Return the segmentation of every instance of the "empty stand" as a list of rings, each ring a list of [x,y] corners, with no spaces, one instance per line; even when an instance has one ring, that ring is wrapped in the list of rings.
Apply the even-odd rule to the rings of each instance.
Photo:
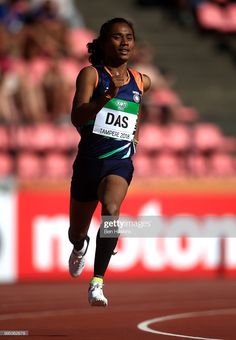
[[[39,178],[41,177],[44,170],[42,166],[42,161],[41,157],[40,157],[34,153],[30,152],[22,152],[17,156],[16,161],[16,167],[17,175],[22,179],[27,179],[27,180]]]
[[[165,130],[164,145],[166,149],[177,153],[184,153],[191,149],[192,140],[191,135],[191,131],[186,125],[182,124],[172,124],[168,126],[167,126]]]
[[[201,27],[207,30],[214,30],[218,32],[227,33],[231,33],[236,32],[236,4],[232,3],[224,2],[225,3],[215,1],[215,3],[210,2],[206,1],[197,6],[196,12],[198,21]],[[220,6],[223,4],[225,6]]]
[[[87,56],[87,43],[92,41],[94,38],[94,34],[91,30],[84,28],[73,28],[75,29],[71,29],[69,33],[68,40],[69,46],[71,50],[74,54],[75,55],[79,57]]]
[[[236,32],[236,4],[234,3],[229,3],[226,8],[226,22],[227,32]]]
[[[75,127],[70,124],[62,124],[55,127],[56,142],[55,149],[56,150],[64,152],[73,150],[77,150],[78,144],[80,140],[80,136],[78,132],[76,131]]]
[[[139,138],[140,144],[139,142],[138,148],[139,152],[144,152],[149,154],[158,152],[163,149],[164,143],[164,133],[162,128],[156,125],[148,123],[141,125],[139,132]]]
[[[67,58],[62,58],[59,63],[59,68],[65,78],[68,82],[71,87],[71,90],[74,94],[74,88],[76,80],[76,78],[80,70],[82,65],[77,61]]]
[[[209,173],[209,167],[208,163],[206,159],[203,155],[199,154],[191,154],[187,159],[187,163],[188,173],[190,176],[203,177],[207,176]]]
[[[231,176],[235,175],[236,171],[236,162],[234,158],[230,155],[223,153],[218,153],[214,155],[213,155],[211,159],[211,175],[216,176],[223,176],[221,177]]]
[[[34,133],[34,126],[30,125],[22,125],[24,124],[17,126],[13,126],[11,129],[11,139],[12,147],[17,150],[23,151],[27,150],[31,150],[33,147],[33,139],[35,138]]]
[[[136,154],[133,160],[134,166],[134,172],[135,176],[144,177],[148,177],[154,175],[151,159],[151,158],[144,154]]]
[[[55,127],[53,124],[49,123],[41,123],[31,127],[32,128],[30,138],[30,148],[35,151],[42,152],[53,150],[56,146],[57,139]]]
[[[9,176],[14,174],[14,164],[13,159],[10,155],[6,153],[0,152],[0,177],[3,176],[1,177]]]
[[[10,138],[8,128],[3,125],[0,125],[0,150],[7,151],[9,149],[10,145]]]
[[[180,105],[181,103],[181,101],[176,92],[175,92],[169,88],[163,88],[159,89],[155,89],[154,91],[152,91],[149,97],[150,103],[154,104],[152,105],[163,106],[171,106]]]
[[[216,124],[206,123],[199,123],[194,127],[193,132],[193,144],[194,148],[200,152],[208,153],[210,152],[214,152],[220,150],[223,146],[223,137],[222,133],[220,129]]]
[[[70,168],[69,164],[68,159],[65,155],[60,153],[52,152],[53,153],[49,153],[44,157],[43,162],[43,167],[44,171],[43,176],[47,178],[54,179],[67,178],[70,172]]]
[[[171,153],[165,152],[166,153],[162,153],[155,157],[152,161],[153,171],[153,175],[159,176],[162,177],[180,177],[186,175],[186,171],[181,162],[176,156]]]
[[[197,10],[196,12],[198,21],[201,27],[207,30],[225,31],[226,29],[223,10],[221,8],[218,4],[211,3],[207,1],[206,1],[197,6]]]

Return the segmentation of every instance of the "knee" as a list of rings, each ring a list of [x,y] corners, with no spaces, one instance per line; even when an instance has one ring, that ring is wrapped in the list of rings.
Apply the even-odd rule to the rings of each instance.
[[[86,238],[87,234],[86,230],[85,232],[78,231],[74,229],[74,228],[70,226],[68,232],[68,236],[71,243],[76,243],[74,242],[80,241]]]
[[[108,202],[110,203],[103,204],[102,207],[102,215],[107,216],[118,216],[119,214],[119,209],[120,207],[114,202]]]

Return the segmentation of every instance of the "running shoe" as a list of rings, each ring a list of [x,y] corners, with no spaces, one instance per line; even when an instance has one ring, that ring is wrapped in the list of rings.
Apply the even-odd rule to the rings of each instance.
[[[108,305],[108,301],[106,297],[104,296],[103,292],[103,288],[104,284],[100,282],[90,282],[88,292],[88,300],[91,306],[98,306],[105,307]]]
[[[73,249],[69,259],[69,270],[70,274],[72,277],[76,277],[80,275],[82,272],[85,265],[85,255],[87,251],[89,244],[90,238],[87,236],[84,242],[82,249],[77,251],[75,248]]]

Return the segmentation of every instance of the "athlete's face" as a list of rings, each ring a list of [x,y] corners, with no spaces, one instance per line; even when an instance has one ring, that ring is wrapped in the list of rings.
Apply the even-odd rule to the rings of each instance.
[[[133,53],[135,43],[132,29],[125,23],[116,23],[113,24],[105,42],[104,46],[105,60],[114,63],[123,63],[129,60]]]

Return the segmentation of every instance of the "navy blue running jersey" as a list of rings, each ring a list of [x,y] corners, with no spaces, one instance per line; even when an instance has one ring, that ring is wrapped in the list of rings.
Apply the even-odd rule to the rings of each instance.
[[[135,147],[133,142],[141,100],[142,100],[143,90],[143,76],[138,72],[129,68],[128,71],[128,78],[125,84],[119,90],[116,96],[106,103],[106,104],[96,116],[94,120],[91,120],[84,125],[80,127],[79,131],[81,136],[81,139],[79,145],[79,155],[84,158],[109,159],[123,159],[130,158],[135,152]],[[103,66],[95,67],[97,74],[97,85],[93,95],[92,100],[103,94],[108,90],[111,78],[111,74],[107,68]]]

